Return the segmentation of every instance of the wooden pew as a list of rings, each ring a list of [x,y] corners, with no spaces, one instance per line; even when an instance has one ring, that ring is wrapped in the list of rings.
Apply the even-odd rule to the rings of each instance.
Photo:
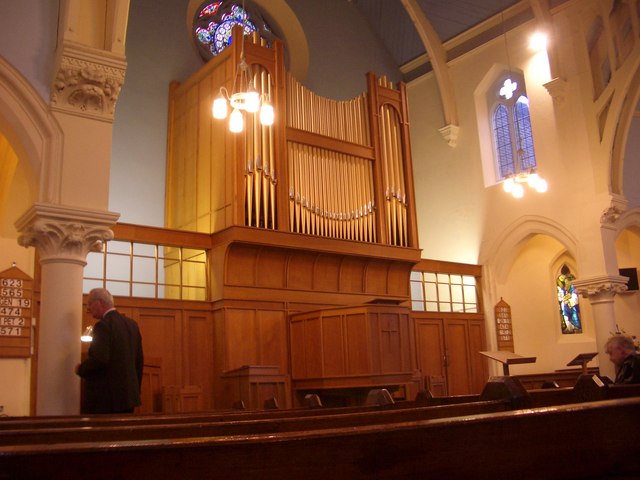
[[[28,422],[13,429],[0,429],[0,445],[18,445],[97,441],[140,440],[208,436],[223,436],[313,430],[354,427],[375,424],[393,423],[482,414],[505,411],[511,408],[510,400],[499,399],[440,406],[429,406],[398,408],[361,409],[357,411],[346,413],[325,412],[315,411],[315,415],[294,416],[286,417],[281,416],[257,418],[246,418],[242,416],[228,420],[183,421],[180,417],[161,423],[144,423],[121,425],[116,422],[87,425],[55,427],[41,425],[32,429]]]
[[[112,442],[97,441],[0,447],[0,478],[39,479],[151,479],[155,480],[223,478],[227,480],[257,478],[264,480],[345,478],[354,479],[440,478],[481,480],[506,478],[533,479],[610,479],[633,478],[640,469],[640,443],[634,440],[640,427],[640,397],[485,414],[384,424],[377,423],[355,427],[339,427],[321,430],[299,430],[275,433],[190,437],[141,441],[127,440]]]

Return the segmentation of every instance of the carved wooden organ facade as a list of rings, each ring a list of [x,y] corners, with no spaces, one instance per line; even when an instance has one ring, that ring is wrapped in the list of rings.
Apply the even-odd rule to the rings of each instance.
[[[214,378],[247,365],[276,365],[282,374],[313,371],[316,380],[324,378],[323,355],[317,356],[318,368],[297,368],[291,353],[298,348],[289,344],[300,336],[289,334],[292,315],[321,309],[380,303],[395,305],[396,313],[385,311],[385,321],[368,324],[366,339],[378,338],[375,325],[406,321],[410,296],[408,275],[419,259],[406,96],[403,84],[395,88],[387,81],[367,74],[368,91],[349,101],[336,101],[316,95],[285,71],[282,43],[267,46],[257,37],[243,42],[236,42],[181,84],[173,84],[170,93],[166,211],[166,227],[211,234],[212,244],[208,272],[213,315]],[[273,126],[262,126],[255,115],[245,116],[245,130],[231,134],[226,121],[212,118],[211,104],[223,86],[231,93],[242,47],[258,90],[269,98],[276,112]],[[396,355],[399,360],[386,365],[402,365],[402,371],[381,371],[376,357],[383,354],[370,345],[358,373],[371,379],[371,386],[377,385],[377,374],[398,379],[416,390],[414,353],[415,340],[410,332],[396,352],[384,351],[385,358]],[[345,319],[328,329],[316,328],[324,343],[343,342],[349,327]],[[214,387],[214,405],[218,406],[225,395]],[[331,385],[352,386],[348,374]],[[292,389],[299,382],[314,380],[292,376]],[[332,375],[344,370],[332,364]]]

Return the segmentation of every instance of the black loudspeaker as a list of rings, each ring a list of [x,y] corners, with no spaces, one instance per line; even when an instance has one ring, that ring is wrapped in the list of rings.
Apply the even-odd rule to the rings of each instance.
[[[628,277],[629,279],[627,283],[628,289],[627,291],[639,291],[638,278],[638,273],[636,268],[621,268],[618,273],[622,276]]]

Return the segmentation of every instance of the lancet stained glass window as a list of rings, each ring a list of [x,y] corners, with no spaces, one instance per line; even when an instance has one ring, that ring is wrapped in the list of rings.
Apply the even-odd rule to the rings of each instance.
[[[559,305],[561,320],[561,330],[563,334],[573,334],[582,333],[582,329],[579,308],[579,298],[575,288],[571,282],[576,278],[570,271],[568,267],[564,265],[561,270],[560,275],[556,278],[557,295]]]
[[[516,174],[536,169],[536,161],[533,143],[533,139],[529,109],[529,102],[525,92],[523,79],[516,78],[516,81],[503,77],[495,86],[496,94],[492,117],[493,137],[497,166],[497,173],[499,181]]]

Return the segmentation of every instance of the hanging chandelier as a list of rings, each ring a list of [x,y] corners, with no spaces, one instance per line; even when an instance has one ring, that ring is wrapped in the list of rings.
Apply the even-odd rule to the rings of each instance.
[[[240,62],[237,67],[231,95],[225,87],[221,87],[218,97],[213,102],[212,111],[213,117],[217,119],[226,119],[230,107],[232,111],[229,120],[229,130],[234,133],[243,132],[246,114],[254,114],[259,112],[259,120],[262,125],[268,126],[274,124],[274,110],[267,96],[256,89],[251,69],[246,61],[244,53],[244,35],[245,27],[243,23],[242,30]]]
[[[535,155],[533,163],[526,161],[527,155],[523,146],[523,138],[519,115],[515,107],[512,112],[512,116],[517,138],[515,157],[513,164],[514,172],[503,179],[503,188],[505,192],[511,193],[514,198],[522,198],[525,192],[524,185],[526,185],[539,193],[543,193],[547,191],[548,187],[547,181],[540,176],[536,171]],[[510,100],[518,88],[518,82],[511,80],[512,70],[507,41],[507,34],[504,16],[505,8],[504,5],[501,14],[501,20],[503,31],[504,44],[508,70],[509,73],[498,94],[506,99],[504,100]],[[529,104],[525,96],[522,103]],[[520,102],[520,98],[516,102],[516,106]]]
[[[540,193],[546,192],[548,187],[547,181],[533,170],[522,172],[510,176],[505,179],[503,183],[504,192],[511,193],[514,198],[522,198],[524,195],[524,185],[528,185],[532,189]]]

